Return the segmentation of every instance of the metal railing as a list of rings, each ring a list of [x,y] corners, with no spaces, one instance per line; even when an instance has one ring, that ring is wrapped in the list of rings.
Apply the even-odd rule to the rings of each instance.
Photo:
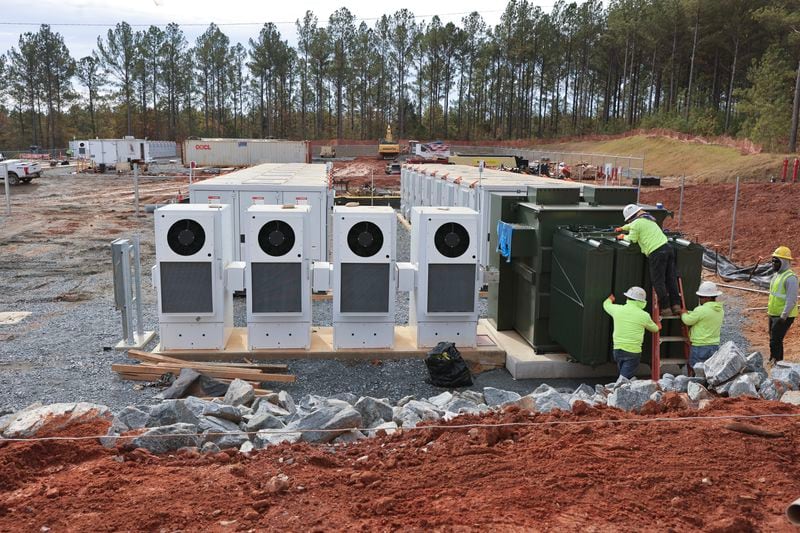
[[[144,331],[143,322],[141,296],[141,269],[139,240],[137,236],[133,241],[129,239],[117,239],[111,243],[115,304],[122,316],[123,339],[114,347],[119,350],[124,350],[132,348],[142,348],[153,339],[155,333],[151,331]]]

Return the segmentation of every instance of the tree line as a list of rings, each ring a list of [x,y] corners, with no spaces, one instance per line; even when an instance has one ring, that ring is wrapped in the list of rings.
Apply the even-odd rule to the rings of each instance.
[[[424,21],[405,8],[368,23],[342,7],[323,22],[310,10],[296,22],[297,45],[290,45],[273,23],[265,23],[247,43],[235,43],[214,23],[191,44],[178,23],[136,30],[123,21],[97,38],[96,48],[87,57],[73,58],[62,36],[47,25],[20,35],[18,43],[0,58],[0,146],[62,147],[73,137],[118,137],[122,135],[179,140],[188,136],[378,139],[389,123],[400,136],[428,139],[494,140],[620,132],[637,127],[662,127],[699,134],[747,137],[770,148],[795,150],[800,96],[800,0],[626,0],[571,2],[558,0],[548,12],[526,0],[509,0],[497,26],[489,26],[478,12],[463,17],[459,23],[443,22],[438,15]]]

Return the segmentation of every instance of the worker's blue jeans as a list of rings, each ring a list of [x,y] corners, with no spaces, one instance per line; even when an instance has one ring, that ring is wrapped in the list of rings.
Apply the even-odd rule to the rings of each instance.
[[[690,351],[689,366],[693,368],[697,363],[704,362],[716,353],[719,349],[719,345],[712,345],[708,346],[692,346]]]
[[[633,378],[639,365],[641,354],[628,352],[620,349],[614,349],[613,354],[614,359],[618,366],[619,374],[629,379]]]

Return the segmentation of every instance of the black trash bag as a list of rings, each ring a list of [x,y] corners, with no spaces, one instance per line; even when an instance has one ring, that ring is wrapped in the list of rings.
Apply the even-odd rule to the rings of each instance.
[[[439,342],[427,355],[425,361],[430,377],[430,381],[433,385],[441,387],[453,388],[469,386],[473,384],[471,374],[465,362],[460,353],[452,342]]]

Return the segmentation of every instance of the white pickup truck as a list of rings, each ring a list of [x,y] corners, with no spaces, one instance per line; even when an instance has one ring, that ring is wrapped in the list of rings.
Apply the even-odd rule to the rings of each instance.
[[[0,153],[0,165],[6,165],[8,173],[9,185],[17,185],[21,183],[25,184],[29,183],[33,178],[37,178],[41,176],[41,164],[37,162],[14,159],[4,159]]]

